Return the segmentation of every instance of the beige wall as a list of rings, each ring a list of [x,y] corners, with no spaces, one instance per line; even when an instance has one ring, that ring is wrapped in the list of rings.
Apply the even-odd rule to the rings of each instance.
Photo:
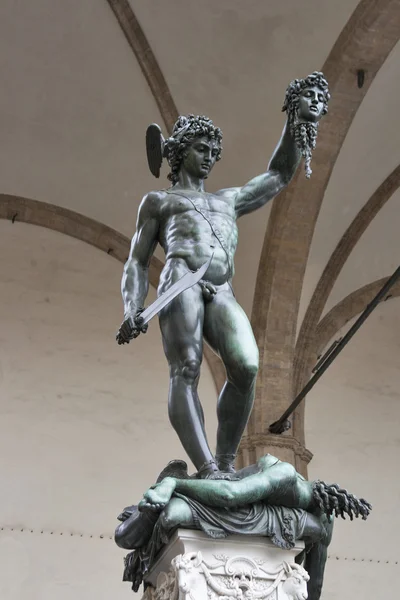
[[[399,365],[400,347],[399,335],[400,327],[399,300],[395,299],[380,305],[365,323],[313,390],[307,401],[306,416],[306,432],[307,446],[315,454],[308,471],[310,478],[319,478],[330,483],[335,482],[373,503],[373,511],[366,522],[359,520],[352,522],[337,519],[330,554],[324,600],[360,598],[370,600],[397,595],[395,582],[399,569],[398,535],[400,524],[398,509],[400,497],[399,467],[400,449],[400,437],[399,433],[400,413]]]
[[[106,255],[78,241],[44,229],[24,224],[0,221],[0,271],[1,291],[0,314],[0,478],[2,491],[0,505],[0,559],[1,566],[0,600],[17,600],[28,597],[33,600],[82,600],[91,597],[101,600],[130,597],[129,584],[121,584],[123,552],[111,540],[117,516],[123,507],[138,500],[169,460],[185,456],[167,417],[168,370],[162,351],[157,321],[152,322],[147,335],[126,347],[118,347],[113,338],[123,313],[119,290],[122,265]],[[215,391],[208,368],[204,365],[201,388],[211,438],[215,435]]]
[[[119,292],[121,265],[93,248],[50,231],[18,223],[13,224],[0,221],[0,560],[0,600],[73,600],[130,598],[129,585],[121,583],[123,553],[111,539],[118,510],[136,500],[170,458],[185,457],[167,419],[168,372],[155,322],[145,337],[122,349],[113,340],[122,312]],[[163,120],[138,64],[106,0],[0,0],[0,131],[1,137],[0,192],[26,196],[76,210],[131,236],[140,197],[149,189],[166,185],[166,178],[155,182],[147,168],[143,138],[147,123]],[[179,110],[209,114],[224,131],[224,160],[215,168],[209,189],[241,184],[265,168],[285,122],[280,110],[286,84],[293,78],[321,67],[358,0],[283,0],[278,3],[253,0],[251,11],[239,0],[206,0],[200,4],[183,0],[132,2],[131,3],[154,51]],[[375,509],[367,523],[337,523],[323,599],[373,600],[395,594],[398,522],[395,513],[400,497],[396,472],[399,455],[399,321],[397,300],[383,304],[310,395],[306,414],[307,444],[315,455],[310,467],[311,476],[338,482],[371,500]],[[399,128],[392,123],[399,105],[399,43],[385,62],[356,115],[333,172],[318,221],[303,288],[301,316],[330,254],[351,220],[400,159]],[[335,286],[326,308],[360,285],[390,273],[398,265],[398,192],[363,236]],[[241,220],[235,287],[239,301],[250,314],[259,257],[270,207]],[[200,385],[212,441],[215,435],[215,391],[206,365]]]
[[[137,500],[169,459],[185,456],[167,420],[166,401],[168,374],[156,321],[146,336],[127,347],[119,348],[112,339],[122,314],[119,292],[121,265],[108,256],[80,242],[42,228],[2,221],[0,225],[1,280],[0,325],[0,471],[2,495],[0,506],[0,560],[3,568],[0,586],[1,600],[31,600],[120,599],[130,597],[129,584],[121,583],[123,552],[115,546],[112,537],[116,514],[124,506]],[[338,521],[330,554],[324,600],[359,598],[375,600],[378,582],[388,589],[398,569],[395,532],[399,525],[396,513],[400,492],[398,480],[400,401],[398,385],[399,325],[398,300],[382,304],[341,355],[308,399],[306,422],[308,447],[316,454],[310,466],[310,476],[338,483],[373,502],[374,510],[367,523]],[[215,394],[210,375],[204,366],[201,390],[212,440],[215,434]]]

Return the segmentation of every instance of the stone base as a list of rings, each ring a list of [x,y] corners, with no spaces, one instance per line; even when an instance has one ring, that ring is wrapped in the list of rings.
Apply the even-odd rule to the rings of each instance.
[[[231,598],[251,600],[305,600],[307,596],[307,586],[308,576],[305,570],[295,563],[295,557],[304,549],[304,544],[298,541],[292,550],[277,549],[267,537],[237,535],[222,539],[213,539],[198,531],[179,529],[162,552],[145,579],[146,590],[142,600],[227,600]]]

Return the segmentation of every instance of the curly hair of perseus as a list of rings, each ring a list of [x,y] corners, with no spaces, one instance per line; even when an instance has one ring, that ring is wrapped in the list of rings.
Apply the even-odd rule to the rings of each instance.
[[[315,503],[321,511],[329,515],[333,514],[337,517],[341,516],[344,520],[347,514],[351,520],[360,516],[364,521],[368,516],[372,507],[366,500],[358,498],[346,490],[341,488],[336,484],[329,485],[319,480],[313,483],[313,499]]]
[[[168,178],[174,185],[178,180],[178,175],[184,156],[185,151],[193,142],[195,138],[206,137],[217,142],[218,153],[215,160],[220,160],[222,151],[222,132],[220,128],[214,126],[213,121],[204,116],[196,116],[191,114],[187,116],[180,116],[174,126],[172,136],[165,141],[166,156],[171,169]]]
[[[312,171],[310,167],[312,152],[315,148],[316,144],[318,129],[318,123],[307,122],[309,123],[299,122],[297,117],[300,95],[303,90],[310,87],[318,87],[324,95],[324,104],[322,112],[322,116],[326,115],[328,111],[328,104],[330,97],[328,83],[322,72],[315,71],[307,77],[303,79],[296,79],[291,82],[287,88],[282,111],[287,113],[290,130],[305,160],[305,170],[307,179],[311,176]]]

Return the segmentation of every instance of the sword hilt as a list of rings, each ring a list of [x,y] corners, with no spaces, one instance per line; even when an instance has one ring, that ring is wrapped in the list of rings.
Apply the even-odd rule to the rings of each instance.
[[[133,318],[134,323],[140,328],[143,324],[144,320],[142,316],[141,315],[145,309],[144,307],[139,309],[138,310]]]

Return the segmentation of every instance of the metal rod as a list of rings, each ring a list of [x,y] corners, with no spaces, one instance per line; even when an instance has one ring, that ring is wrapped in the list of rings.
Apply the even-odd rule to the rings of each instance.
[[[288,418],[302,401],[320,378],[358,330],[375,308],[386,295],[391,288],[400,277],[400,265],[373,299],[367,306],[353,325],[327,358],[320,368],[309,381],[278,420],[269,426],[269,432],[276,434],[281,434],[290,427],[287,420]]]
[[[320,370],[320,369],[340,342],[342,340],[342,336],[337,340],[335,340],[324,354],[324,355],[320,356],[318,361],[314,368],[312,369],[312,373],[314,373]]]

